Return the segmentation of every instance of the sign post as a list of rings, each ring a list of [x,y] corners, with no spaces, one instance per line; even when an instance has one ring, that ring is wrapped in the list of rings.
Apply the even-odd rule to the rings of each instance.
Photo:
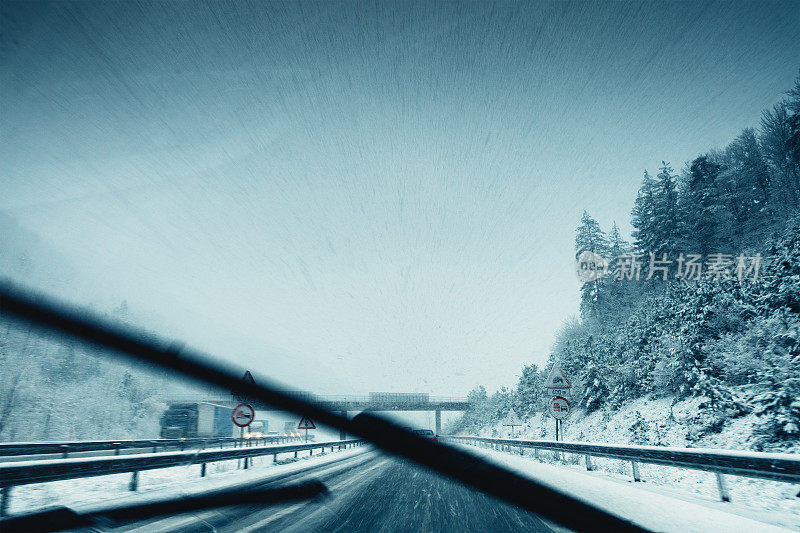
[[[550,416],[554,418],[556,422],[556,440],[558,441],[560,436],[563,441],[563,422],[569,415],[571,411],[571,406],[568,400],[561,396],[555,396],[550,400],[548,408]]]
[[[316,429],[314,422],[308,417],[304,416],[301,420],[296,429],[305,429],[305,442],[308,442],[308,429]]]
[[[240,405],[235,408],[234,412],[243,405],[249,408],[253,415],[248,424],[241,425],[234,420],[235,424],[240,427],[240,439],[244,439],[244,427],[254,420],[254,411],[252,407],[244,402],[248,402],[248,398],[239,390],[235,389],[231,390],[231,394],[235,401],[240,402]],[[246,370],[241,381],[246,384],[255,384],[255,380],[249,370]],[[245,468],[247,468],[247,459],[245,459]]]
[[[244,428],[250,425],[253,421],[255,417],[255,412],[253,407],[245,403],[239,403],[233,410],[231,414],[231,418],[234,424],[240,428],[240,439],[244,439]],[[248,469],[248,458],[244,457],[244,469]],[[244,443],[240,441],[240,445],[244,446]]]
[[[553,396],[550,401],[548,407],[549,415],[555,419],[555,440],[558,441],[560,437],[563,441],[563,422],[569,415],[571,411],[571,406],[566,397],[572,387],[571,383],[557,362],[556,361],[551,369],[545,384],[545,388],[549,390]]]
[[[512,408],[508,414],[503,421],[502,425],[511,427],[511,438],[515,438],[514,431],[515,426],[521,426],[522,422],[513,410]]]

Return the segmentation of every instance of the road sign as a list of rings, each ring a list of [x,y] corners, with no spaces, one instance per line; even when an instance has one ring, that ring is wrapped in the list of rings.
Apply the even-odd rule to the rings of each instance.
[[[241,382],[251,385],[256,384],[252,375],[249,370],[245,372]],[[231,393],[237,401],[244,402],[248,400],[248,398],[240,393],[242,392],[237,390],[232,390]]]
[[[511,427],[511,437],[514,438],[514,428],[517,426],[521,426],[522,422],[514,411],[511,408],[508,414],[502,422],[502,425]]]
[[[512,428],[515,426],[521,426],[522,422],[513,410],[512,408],[502,422],[502,425],[507,426],[512,426]]]
[[[557,363],[554,363],[549,374],[546,382],[544,386],[549,389],[569,389],[572,387],[570,382],[561,368]]]
[[[316,427],[314,423],[310,418],[306,417],[302,417],[302,418],[300,422],[297,427],[297,429],[303,429],[307,430],[312,429],[316,429]]]
[[[569,402],[566,398],[559,396],[554,396],[549,403],[549,414],[557,420],[565,420],[569,415],[571,410],[571,406]]]
[[[234,424],[239,427],[243,428],[251,424],[254,419],[255,415],[254,409],[249,404],[241,403],[234,408],[231,415]]]

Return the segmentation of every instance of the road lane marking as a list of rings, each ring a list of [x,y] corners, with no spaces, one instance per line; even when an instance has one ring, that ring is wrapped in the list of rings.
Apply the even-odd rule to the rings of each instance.
[[[254,524],[238,529],[244,533],[250,533],[266,526],[282,518],[288,514],[298,511],[304,507],[313,504],[313,502],[302,502],[293,506],[283,510]],[[354,477],[350,477],[344,481],[332,486],[329,490],[339,490],[358,481],[371,471],[384,465],[389,460],[383,459],[377,464],[365,470]]]

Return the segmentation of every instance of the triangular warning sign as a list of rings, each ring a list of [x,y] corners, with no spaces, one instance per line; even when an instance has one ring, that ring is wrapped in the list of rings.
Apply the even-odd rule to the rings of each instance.
[[[545,384],[545,388],[558,389],[567,389],[571,388],[571,384],[561,368],[556,362],[552,368]]]
[[[515,412],[511,409],[508,414],[503,421],[501,425],[512,426],[519,426],[523,424]]]
[[[248,397],[242,394],[241,390],[232,390],[231,393],[235,399],[241,402],[247,401],[251,400]],[[242,378],[242,382],[249,385],[255,385],[254,379],[252,375],[249,370],[245,372]]]
[[[297,427],[297,429],[316,429],[316,427],[314,423],[310,418],[306,417],[302,417],[301,421],[300,422]]]

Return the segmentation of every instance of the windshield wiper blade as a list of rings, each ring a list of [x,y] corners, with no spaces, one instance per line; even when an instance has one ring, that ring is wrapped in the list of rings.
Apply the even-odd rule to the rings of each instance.
[[[0,281],[0,313],[49,330],[55,330],[84,342],[112,350],[122,355],[160,367],[172,370],[206,384],[211,384],[226,390],[235,390],[246,397],[266,403],[276,408],[312,418],[323,424],[363,438],[385,451],[409,460],[576,531],[647,531],[630,521],[593,506],[565,493],[490,463],[457,448],[431,442],[385,420],[363,412],[351,420],[328,410],[315,402],[293,396],[267,380],[259,378],[259,384],[242,382],[240,369],[190,350],[180,343],[162,341],[150,335],[102,319],[91,313],[64,304],[41,294],[23,290],[8,281]]]
[[[145,520],[165,515],[172,515],[209,509],[243,505],[265,505],[306,500],[322,496],[328,493],[328,489],[322,482],[314,480],[307,482],[274,488],[250,488],[244,491],[240,488],[218,491],[208,494],[167,499],[140,504],[134,504],[83,512],[79,512],[67,507],[58,507],[10,518],[0,519],[0,528],[4,533],[27,532],[35,531],[42,532],[59,531],[97,526],[115,526],[125,522]]]

